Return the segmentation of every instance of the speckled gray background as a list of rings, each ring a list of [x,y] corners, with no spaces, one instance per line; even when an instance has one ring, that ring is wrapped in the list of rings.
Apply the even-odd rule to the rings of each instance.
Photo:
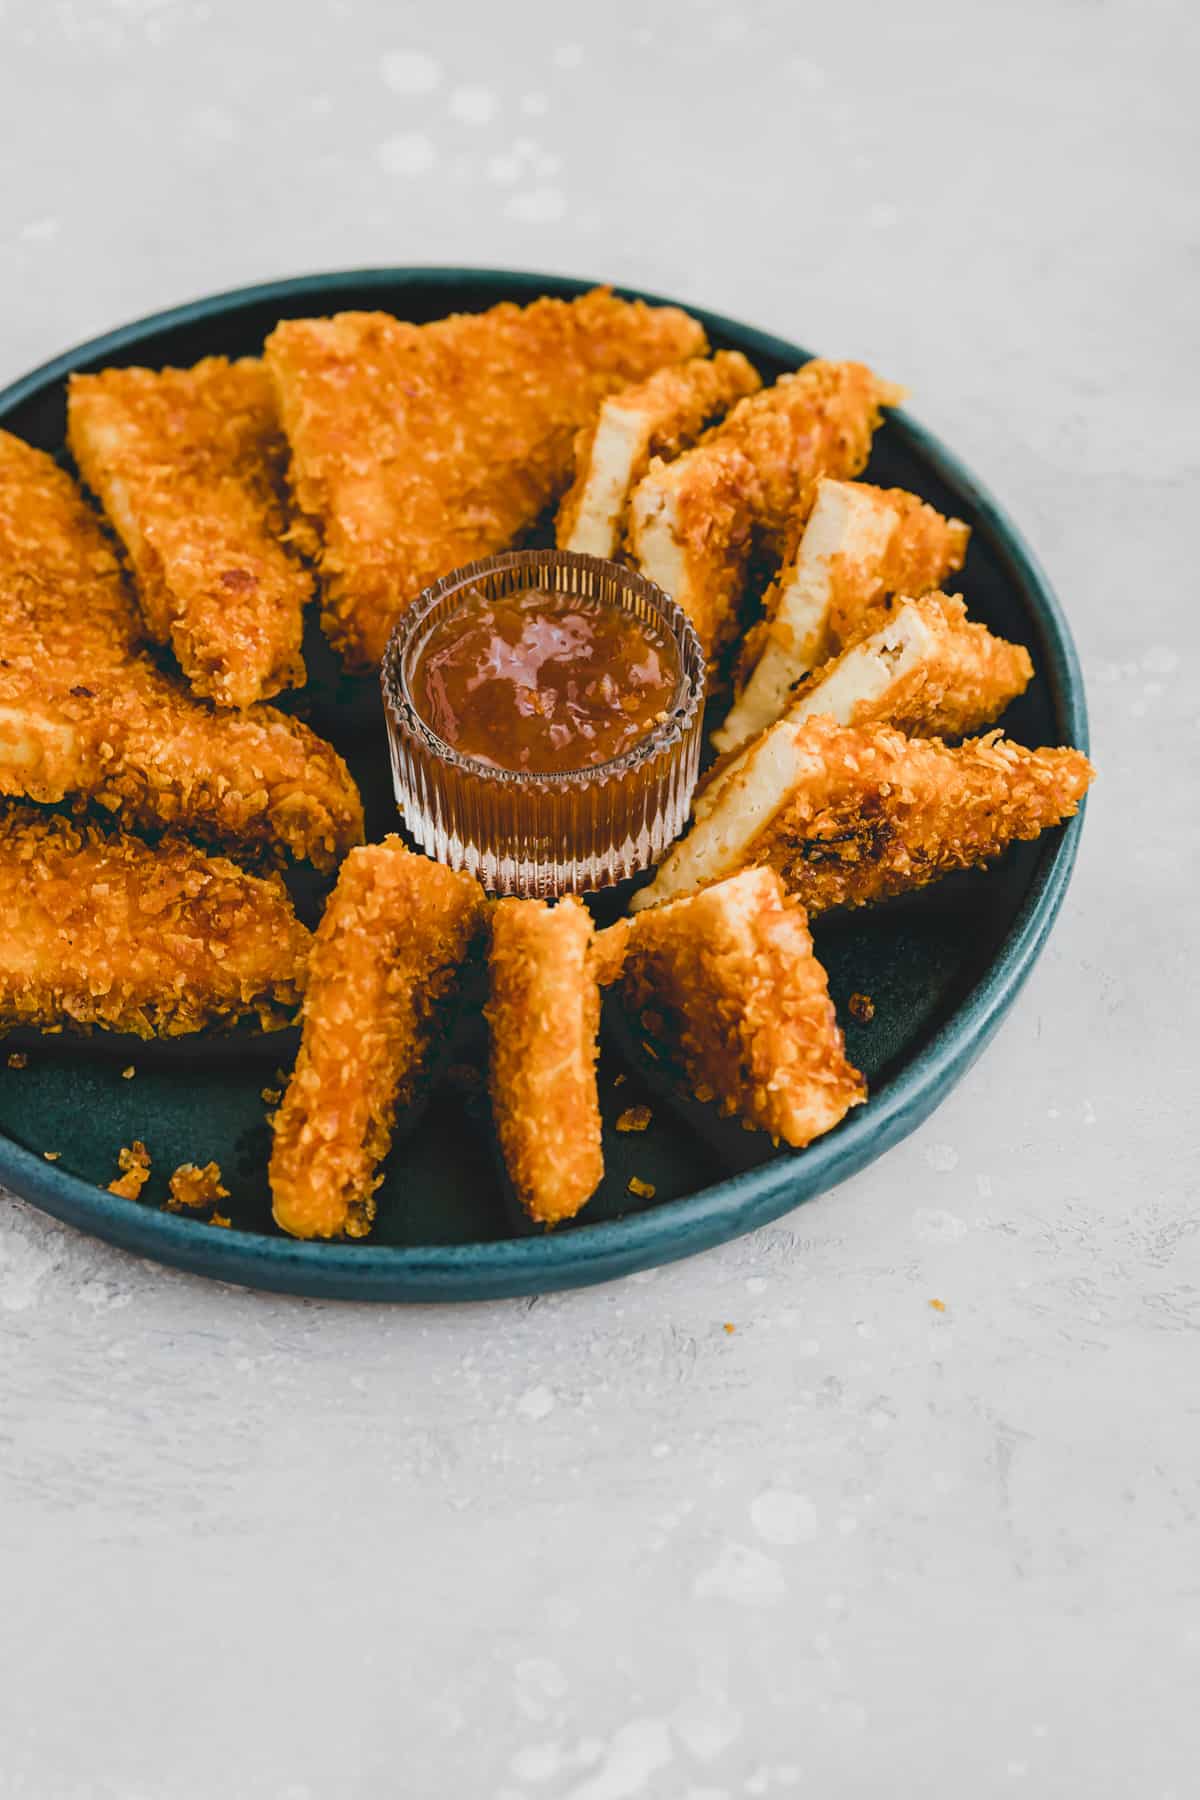
[[[1197,408],[1196,14],[1188,4],[911,1],[906,6],[361,4],[272,0],[0,0],[0,379],[124,318],[232,284],[308,269],[392,261],[498,262],[616,278],[704,302],[833,353],[861,355],[914,389],[913,410],[961,451],[1022,521],[1065,598],[1086,662],[1100,769],[1077,877],[1050,949],[993,1049],[924,1130],[861,1177],[771,1229],[691,1263],[578,1296],[449,1311],[358,1310],[224,1291],[131,1261],[0,1197],[0,1795],[38,1800],[730,1800],[734,1796],[1073,1796],[1188,1800],[1200,1780],[1200,1481],[1196,1159]]]

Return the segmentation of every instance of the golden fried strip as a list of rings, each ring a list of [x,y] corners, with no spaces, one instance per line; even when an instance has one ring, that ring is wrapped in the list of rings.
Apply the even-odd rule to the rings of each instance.
[[[694,448],[673,462],[654,461],[632,495],[629,512],[629,548],[639,570],[667,590],[690,616],[707,651],[717,647],[733,628],[752,549],[757,539],[780,561],[789,547],[788,535],[811,513],[821,476],[854,477],[866,464],[883,407],[900,403],[904,390],[882,380],[860,363],[817,360],[743,401]]]
[[[30,1024],[53,1032],[69,1026],[98,1027],[148,1038],[176,1036],[250,1016],[268,1030],[289,1022],[299,1004],[310,940],[278,875],[254,877],[229,861],[168,838],[153,848],[135,838],[18,806],[0,815],[0,1028]]]
[[[283,321],[268,340],[265,354],[292,454],[291,479],[297,503],[322,536],[323,625],[349,666],[366,668],[380,660],[393,622],[424,587],[461,564],[509,547],[559,497],[571,479],[573,438],[612,391],[707,348],[701,325],[675,308],[653,308],[597,290],[571,302],[549,299],[414,326],[384,314],[346,313],[333,318]]]
[[[525,1211],[536,1222],[551,1226],[576,1214],[595,1191],[604,1173],[596,1069],[600,990],[592,957],[593,925],[584,903],[569,897],[553,907],[536,900],[503,899],[493,908],[490,959],[491,995],[486,1014],[491,1031],[490,1090],[497,1134],[512,1187]]]
[[[597,419],[577,435],[574,448],[575,478],[561,503],[556,522],[556,542],[561,549],[612,559],[619,553],[629,495],[647,471],[652,456],[669,460],[694,444],[702,432],[738,401],[762,387],[759,376],[741,352],[723,351],[708,359],[701,357],[664,369],[604,400]]]
[[[274,1218],[282,1229],[299,1238],[364,1237],[375,1217],[375,1192],[383,1177],[377,1170],[389,1151],[396,1109],[413,1101],[441,1013],[483,914],[483,893],[472,878],[407,850],[397,836],[349,853],[315,936],[302,1017],[302,1042],[294,1071],[275,1119],[270,1171]]]
[[[948,519],[905,490],[885,490],[865,484],[822,479],[817,484],[815,505],[800,531],[799,543],[764,598],[764,619],[747,635],[747,660],[752,673],[713,742],[720,751],[731,752],[784,713],[797,682],[862,633],[879,602],[890,593],[918,596],[937,586],[964,561],[970,529],[959,520]]]
[[[797,1148],[826,1132],[867,1095],[864,1080],[847,1060],[824,969],[815,956],[803,906],[786,896],[775,870],[753,867],[687,898],[639,915],[631,937],[623,980],[626,999],[653,1035],[662,1030],[677,1047],[698,1099],[715,1099],[723,1110]]]
[[[730,779],[758,752],[763,736],[803,724],[812,717],[824,716],[843,726],[888,725],[913,737],[959,737],[982,731],[995,721],[1032,680],[1033,664],[1026,649],[993,636],[982,624],[968,620],[963,599],[938,593],[918,599],[896,599],[893,609],[876,607],[871,618],[886,621],[816,670],[800,687],[780,721],[715,767],[693,803],[697,820],[711,813]]]
[[[327,869],[362,835],[362,806],[346,765],[333,749],[302,724],[270,706],[256,706],[239,713],[215,711],[165,674],[139,648],[139,619],[114,553],[75,484],[47,455],[0,431],[0,795],[52,803],[91,799],[139,829],[178,825],[209,840],[255,848],[282,847]]]
[[[633,908],[653,907],[710,884],[747,865],[772,865],[810,913],[873,902],[929,883],[950,871],[986,864],[1018,840],[1031,839],[1075,813],[1094,773],[1085,755],[1071,748],[1028,749],[993,733],[952,748],[936,740],[912,739],[887,726],[843,727],[819,716],[796,726],[784,721],[761,736],[722,786],[717,802],[669,854],[650,885],[634,896]]]
[[[286,447],[275,411],[271,382],[260,360],[211,357],[188,369],[113,369],[69,379],[68,443],[85,482],[100,501],[128,551],[147,628],[154,641],[171,645],[192,689],[222,705],[243,707],[303,682],[302,610],[312,591],[311,577],[287,547]]]

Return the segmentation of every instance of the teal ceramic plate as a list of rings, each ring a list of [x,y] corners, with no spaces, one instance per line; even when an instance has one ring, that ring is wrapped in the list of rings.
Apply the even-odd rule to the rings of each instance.
[[[211,1277],[297,1294],[394,1301],[462,1300],[545,1291],[604,1280],[697,1252],[759,1226],[851,1176],[918,1126],[978,1056],[1010,1006],[1044,945],[1069,881],[1081,820],[1013,853],[993,872],[957,878],[890,907],[817,926],[817,937],[854,1060],[869,1076],[871,1100],[804,1153],[775,1152],[767,1141],[681,1102],[644,1066],[619,1014],[606,1016],[602,1068],[607,1179],[578,1222],[549,1236],[528,1234],[514,1221],[497,1168],[478,1079],[484,1047],[477,1013],[468,1005],[428,1105],[402,1129],[390,1160],[374,1238],[355,1245],[293,1243],[272,1230],[266,1181],[268,1092],[294,1053],[294,1034],[154,1046],[23,1038],[27,1067],[11,1070],[0,1056],[0,1183],[68,1223],[137,1253]],[[0,424],[50,452],[63,451],[67,375],[116,364],[188,364],[209,353],[254,354],[279,318],[378,307],[417,321],[544,293],[571,296],[590,284],[530,273],[420,268],[372,270],[301,278],[227,293],[132,324],[60,357],[0,393]],[[974,616],[1032,650],[1038,679],[1005,719],[1005,730],[1023,742],[1088,744],[1085,699],[1073,643],[1055,597],[1014,525],[957,458],[903,414],[894,415],[878,436],[867,479],[911,489],[974,526],[962,587]],[[372,836],[394,827],[383,729],[373,685],[340,678],[316,633],[307,647],[312,680],[295,704],[345,752],[363,788]],[[231,1191],[232,1230],[161,1212],[166,1174],[182,1161],[219,1160]],[[701,314],[714,346],[743,349],[769,381],[807,358],[799,347],[722,317]],[[108,1195],[120,1145],[145,1140],[156,1168],[144,1204]],[[616,1133],[616,1113],[645,1098],[654,1118],[644,1134]],[[855,989],[872,995],[877,1010],[870,1025],[849,1018],[845,1002]],[[629,1198],[631,1175],[656,1187],[652,1203]],[[313,913],[321,895],[312,889],[297,899]]]

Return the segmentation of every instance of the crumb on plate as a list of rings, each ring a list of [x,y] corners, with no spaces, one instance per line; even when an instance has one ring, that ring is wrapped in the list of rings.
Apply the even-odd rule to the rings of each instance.
[[[145,1144],[140,1140],[135,1139],[131,1147],[122,1147],[118,1154],[119,1176],[108,1184],[108,1191],[119,1197],[135,1200],[139,1198],[151,1172],[151,1159]]]
[[[640,1104],[625,1109],[616,1119],[616,1129],[621,1132],[640,1132],[646,1130],[653,1117],[652,1109],[648,1105]]]

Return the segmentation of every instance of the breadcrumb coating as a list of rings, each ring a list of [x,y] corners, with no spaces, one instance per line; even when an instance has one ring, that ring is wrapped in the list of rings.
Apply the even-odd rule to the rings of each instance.
[[[193,690],[225,706],[245,707],[305,680],[301,649],[303,607],[313,591],[311,578],[287,544],[286,445],[278,422],[270,380],[260,360],[211,357],[188,369],[123,368],[70,376],[67,441],[84,481],[100,501],[129,554],[146,628],[155,642],[170,644]]]
[[[357,790],[341,757],[300,722],[265,704],[239,712],[215,710],[161,671],[140,648],[141,623],[115,554],[76,485],[48,456],[0,430],[0,795],[43,802],[94,801],[136,829],[180,826],[209,841],[252,848],[279,848],[328,869],[362,836],[362,810]]]
[[[801,682],[783,717],[767,730],[784,732],[820,714],[843,726],[885,724],[917,737],[960,737],[986,729],[1025,690],[1034,672],[1027,649],[993,636],[983,624],[968,620],[964,600],[939,593],[916,599],[899,598],[874,608],[869,616],[875,628]],[[764,733],[733,755],[715,764],[693,804],[697,820],[709,816],[734,773],[760,754]]]
[[[125,834],[20,807],[0,814],[0,1029],[30,1024],[53,1032],[68,1027],[98,1027],[146,1038],[177,1036],[248,1016],[267,1030],[291,1022],[299,1005],[311,936],[296,917],[280,876],[255,877],[228,860],[167,839],[154,848]]]
[[[604,1171],[596,1071],[600,989],[592,962],[593,925],[586,906],[573,896],[550,906],[538,900],[503,899],[493,907],[490,958],[491,995],[486,1011],[491,1037],[489,1082],[495,1126],[511,1184],[524,1210],[532,1220],[550,1227],[577,1214],[598,1187]]]
[[[213,1208],[218,1201],[229,1197],[229,1190],[222,1184],[222,1173],[219,1163],[211,1161],[202,1167],[190,1162],[179,1165],[168,1178],[169,1196],[165,1204],[165,1210],[175,1212],[201,1212]]]
[[[321,534],[324,629],[350,668],[377,665],[394,621],[424,587],[460,565],[509,547],[559,498],[571,479],[573,438],[610,392],[707,349],[703,328],[681,311],[620,300],[604,289],[569,302],[543,298],[526,307],[504,304],[477,315],[456,315],[418,327],[381,313],[345,313],[332,318],[284,321],[268,339],[265,354],[292,454],[291,480],[297,504]]]
[[[832,1128],[850,1108],[866,1099],[865,1081],[847,1060],[824,969],[815,956],[803,906],[787,896],[776,872],[754,867],[696,894],[637,917],[624,974],[624,995],[647,1029],[663,1033],[679,1055],[697,1096],[798,1149]]]
[[[574,450],[575,479],[560,505],[556,521],[556,542],[561,549],[612,559],[617,556],[624,533],[625,514],[630,493],[646,473],[652,457],[671,459],[694,444],[704,430],[722,417],[734,403],[761,388],[761,378],[741,352],[725,351],[662,369],[605,400],[595,421],[576,435]]]
[[[1069,748],[1028,749],[994,732],[952,748],[936,739],[915,739],[887,726],[841,727],[823,716],[795,725],[782,723],[765,734],[723,785],[718,802],[672,850],[649,886],[634,896],[633,908],[653,907],[716,881],[740,867],[761,864],[773,866],[811,914],[870,903],[925,885],[952,871],[985,865],[1017,841],[1031,839],[1075,814],[1095,772],[1082,752]]]
[[[734,626],[752,548],[759,542],[779,562],[789,548],[789,537],[812,510],[821,476],[853,477],[865,466],[884,406],[899,404],[904,392],[859,363],[815,360],[770,387],[739,402],[725,420],[675,462],[654,461],[632,495],[629,512],[629,550],[639,570],[665,588],[689,615],[707,651],[718,647]]]
[[[962,566],[970,533],[965,523],[945,517],[909,492],[823,478],[818,483],[812,513],[788,534],[797,541],[764,598],[764,617],[746,636],[742,664],[751,671],[713,743],[722,752],[734,749],[782,715],[798,682],[870,628],[873,616],[888,595],[920,596]]]
[[[302,1046],[275,1121],[270,1176],[275,1222],[298,1238],[364,1237],[370,1230],[397,1109],[412,1103],[442,1012],[484,912],[483,893],[472,878],[407,850],[397,836],[349,853],[315,936],[302,1015]]]

